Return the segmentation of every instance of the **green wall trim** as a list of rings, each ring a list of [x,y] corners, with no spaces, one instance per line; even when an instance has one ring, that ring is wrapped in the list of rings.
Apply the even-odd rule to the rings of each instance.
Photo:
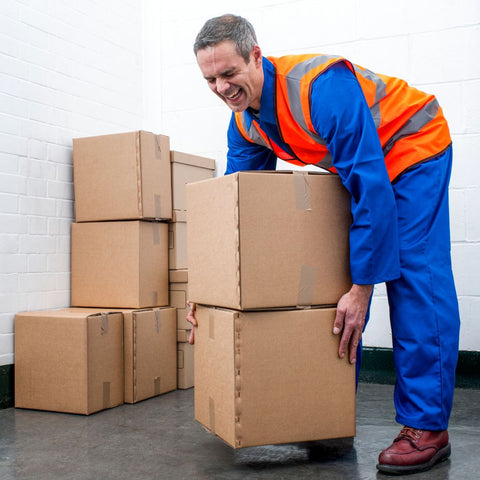
[[[394,384],[396,378],[393,363],[393,350],[388,348],[363,347],[362,360],[359,382],[386,384]],[[480,352],[476,351],[460,351],[456,371],[456,387],[461,388],[480,389]]]
[[[392,349],[371,347],[364,347],[362,357],[362,363],[359,381],[367,383],[388,384],[395,384],[395,376],[393,364],[393,353]],[[480,389],[480,352],[474,351],[460,351],[457,367],[456,378],[456,387],[461,388]],[[14,365],[4,365],[0,367],[0,408],[14,407]]]
[[[14,406],[14,365],[2,365],[0,368],[0,408],[6,408]]]

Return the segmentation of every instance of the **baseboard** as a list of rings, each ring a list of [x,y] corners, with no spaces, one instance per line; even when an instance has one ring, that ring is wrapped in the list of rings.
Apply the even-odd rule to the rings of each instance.
[[[390,384],[394,384],[396,378],[393,363],[393,350],[388,348],[364,347],[363,350],[359,381],[367,383]],[[480,352],[474,351],[460,351],[456,371],[456,388],[480,389]]]
[[[2,365],[0,368],[0,409],[5,408],[12,407],[14,404],[14,365]]]
[[[359,381],[367,383],[388,384],[394,384],[396,379],[393,364],[393,349],[372,347],[364,347],[362,357],[362,363]],[[460,351],[459,356],[456,373],[456,388],[480,389],[480,352],[474,351]],[[4,365],[0,367],[0,409],[14,406],[14,365]]]

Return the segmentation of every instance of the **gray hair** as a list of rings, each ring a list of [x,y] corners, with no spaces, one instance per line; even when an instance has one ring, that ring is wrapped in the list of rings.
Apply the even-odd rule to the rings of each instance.
[[[246,63],[249,63],[251,53],[254,47],[257,43],[256,34],[251,24],[245,18],[231,14],[226,14],[221,16],[209,19],[204,25],[197,36],[194,45],[195,56],[199,50],[216,45],[224,41],[230,41],[234,43],[238,54],[242,56]]]

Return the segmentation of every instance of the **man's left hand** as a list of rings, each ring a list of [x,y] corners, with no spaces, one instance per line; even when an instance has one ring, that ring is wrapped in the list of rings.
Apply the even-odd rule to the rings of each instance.
[[[373,285],[362,285],[354,284],[350,290],[341,297],[338,303],[336,317],[334,323],[333,332],[336,336],[341,333],[341,337],[338,354],[340,358],[343,358],[348,350],[350,363],[356,363],[356,358],[357,348],[361,338],[371,295],[373,290]]]

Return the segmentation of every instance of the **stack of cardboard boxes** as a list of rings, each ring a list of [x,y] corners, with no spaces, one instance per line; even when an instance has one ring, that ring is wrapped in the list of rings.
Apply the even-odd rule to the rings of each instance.
[[[191,181],[187,175],[176,184],[171,180],[176,168],[175,153],[171,155],[168,137],[140,131],[130,133],[74,139],[75,222],[72,226],[71,285],[71,309],[18,313],[15,319],[15,405],[19,407],[88,414],[126,402],[134,403],[177,388],[177,375],[182,389],[193,385],[193,360],[186,366],[184,357],[177,371],[177,338],[183,342],[187,332],[178,332],[177,308],[170,303],[169,272],[169,258],[176,257],[170,272],[176,285],[179,272],[185,291],[187,285],[185,225],[180,226],[172,215],[172,185],[174,198],[186,188],[184,182]],[[210,159],[210,172],[213,176],[214,162]],[[188,156],[191,161],[201,157]],[[186,297],[182,308],[186,310]]]
[[[190,300],[197,302],[196,316],[199,323],[195,335],[195,417],[204,426],[235,448],[267,444],[286,443],[355,436],[355,368],[347,360],[338,358],[338,337],[332,334],[336,302],[351,286],[348,256],[348,232],[351,221],[348,195],[337,176],[296,172],[241,172],[232,175],[187,185],[187,216]]]
[[[185,389],[194,386],[194,361],[193,346],[187,342],[190,334],[191,324],[186,321],[188,311],[187,302],[189,300],[187,250],[187,229],[186,184],[212,178],[214,174],[215,164],[213,159],[188,154],[176,151],[171,151],[172,199],[173,212],[172,221],[169,225],[169,283],[170,305],[176,307],[177,313],[177,344],[178,388]]]

